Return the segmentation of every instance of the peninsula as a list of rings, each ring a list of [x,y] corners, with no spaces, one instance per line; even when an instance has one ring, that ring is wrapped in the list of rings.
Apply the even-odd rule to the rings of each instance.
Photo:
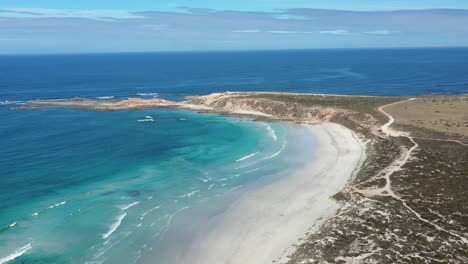
[[[332,196],[340,205],[334,215],[314,226],[314,221],[310,224],[313,228],[298,241],[282,262],[293,263],[350,263],[354,261],[363,261],[371,263],[428,262],[461,263],[468,261],[468,208],[466,204],[468,197],[467,187],[468,163],[468,95],[446,96],[393,97],[356,96],[265,92],[226,92],[202,96],[187,97],[184,102],[173,102],[159,99],[97,100],[84,100],[80,99],[53,101],[33,101],[21,107],[65,106],[95,110],[117,110],[159,107],[174,107],[234,115],[240,115],[270,120],[285,120],[303,123],[315,121],[336,123],[351,130],[365,144],[365,159],[361,161],[359,168],[348,181],[347,186]]]

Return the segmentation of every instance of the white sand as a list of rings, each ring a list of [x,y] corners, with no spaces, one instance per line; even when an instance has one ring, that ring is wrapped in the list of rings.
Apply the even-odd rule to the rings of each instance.
[[[309,229],[322,218],[326,218],[334,214],[339,205],[329,198],[344,187],[358,165],[364,154],[363,144],[355,138],[351,131],[341,126],[330,123],[322,123],[314,125],[306,125],[319,144],[316,154],[306,166],[293,175],[282,178],[266,186],[245,195],[235,203],[213,222],[209,232],[192,243],[178,263],[229,264],[254,264],[271,263],[284,257],[286,252],[291,250],[291,246],[304,236]]]

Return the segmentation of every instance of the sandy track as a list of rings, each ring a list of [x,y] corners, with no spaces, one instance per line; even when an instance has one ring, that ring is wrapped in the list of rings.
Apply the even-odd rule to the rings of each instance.
[[[386,107],[418,99],[416,98],[412,98],[407,100],[396,102],[379,107],[378,110],[384,114],[385,114],[390,120],[381,127],[382,132],[388,136],[395,137],[401,137],[399,136],[407,137],[414,145],[409,149],[403,152],[403,154],[379,174],[371,179],[383,178],[386,182],[385,186],[381,188],[367,189],[361,189],[353,188],[354,191],[369,197],[380,196],[389,196],[401,202],[405,208],[406,208],[416,216],[419,220],[431,225],[438,230],[459,238],[463,243],[468,244],[468,239],[453,232],[445,229],[438,225],[424,218],[417,212],[407,204],[405,200],[393,192],[391,185],[391,175],[395,172],[401,170],[410,158],[412,153],[419,146],[414,139],[409,133],[391,129],[390,127],[394,122],[395,120],[393,116],[383,110]],[[463,143],[457,142],[463,145]]]

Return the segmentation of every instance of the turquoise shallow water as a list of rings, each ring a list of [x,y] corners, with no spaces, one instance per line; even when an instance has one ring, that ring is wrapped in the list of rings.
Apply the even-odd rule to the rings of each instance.
[[[1,123],[2,147],[0,151],[2,174],[0,185],[4,192],[0,192],[0,260],[25,252],[10,263],[150,263],[156,260],[169,261],[167,253],[177,249],[181,240],[185,241],[197,233],[197,225],[217,213],[243,192],[288,173],[305,162],[307,156],[302,151],[310,152],[314,149],[305,150],[300,146],[301,138],[307,137],[306,132],[288,123],[267,123],[238,118],[167,109],[113,112],[97,112],[57,108],[52,108],[36,111],[10,110],[2,108],[14,122]],[[155,122],[138,122],[150,115]],[[15,122],[21,122],[24,127],[19,131]]]

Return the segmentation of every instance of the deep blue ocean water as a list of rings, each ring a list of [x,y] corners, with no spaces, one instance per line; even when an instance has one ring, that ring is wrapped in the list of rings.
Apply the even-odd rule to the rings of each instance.
[[[14,110],[9,102],[39,99],[117,97],[158,97],[180,100],[183,96],[225,91],[251,91],[255,90],[380,95],[458,94],[468,92],[468,49],[405,49],[401,50],[337,50],[207,53],[172,53],[30,56],[0,56],[0,262],[16,257],[10,263],[137,263],[150,255],[164,264],[164,253],[170,249],[174,237],[183,237],[186,229],[196,230],[197,223],[201,222],[244,192],[276,177],[281,177],[302,164],[313,150],[314,141],[307,139],[306,133],[292,124],[256,122],[252,120],[168,109],[152,109],[135,111],[97,112],[63,108],[50,108],[35,110]],[[302,155],[304,142],[311,145],[306,155]],[[155,122],[139,122],[150,115]]]

